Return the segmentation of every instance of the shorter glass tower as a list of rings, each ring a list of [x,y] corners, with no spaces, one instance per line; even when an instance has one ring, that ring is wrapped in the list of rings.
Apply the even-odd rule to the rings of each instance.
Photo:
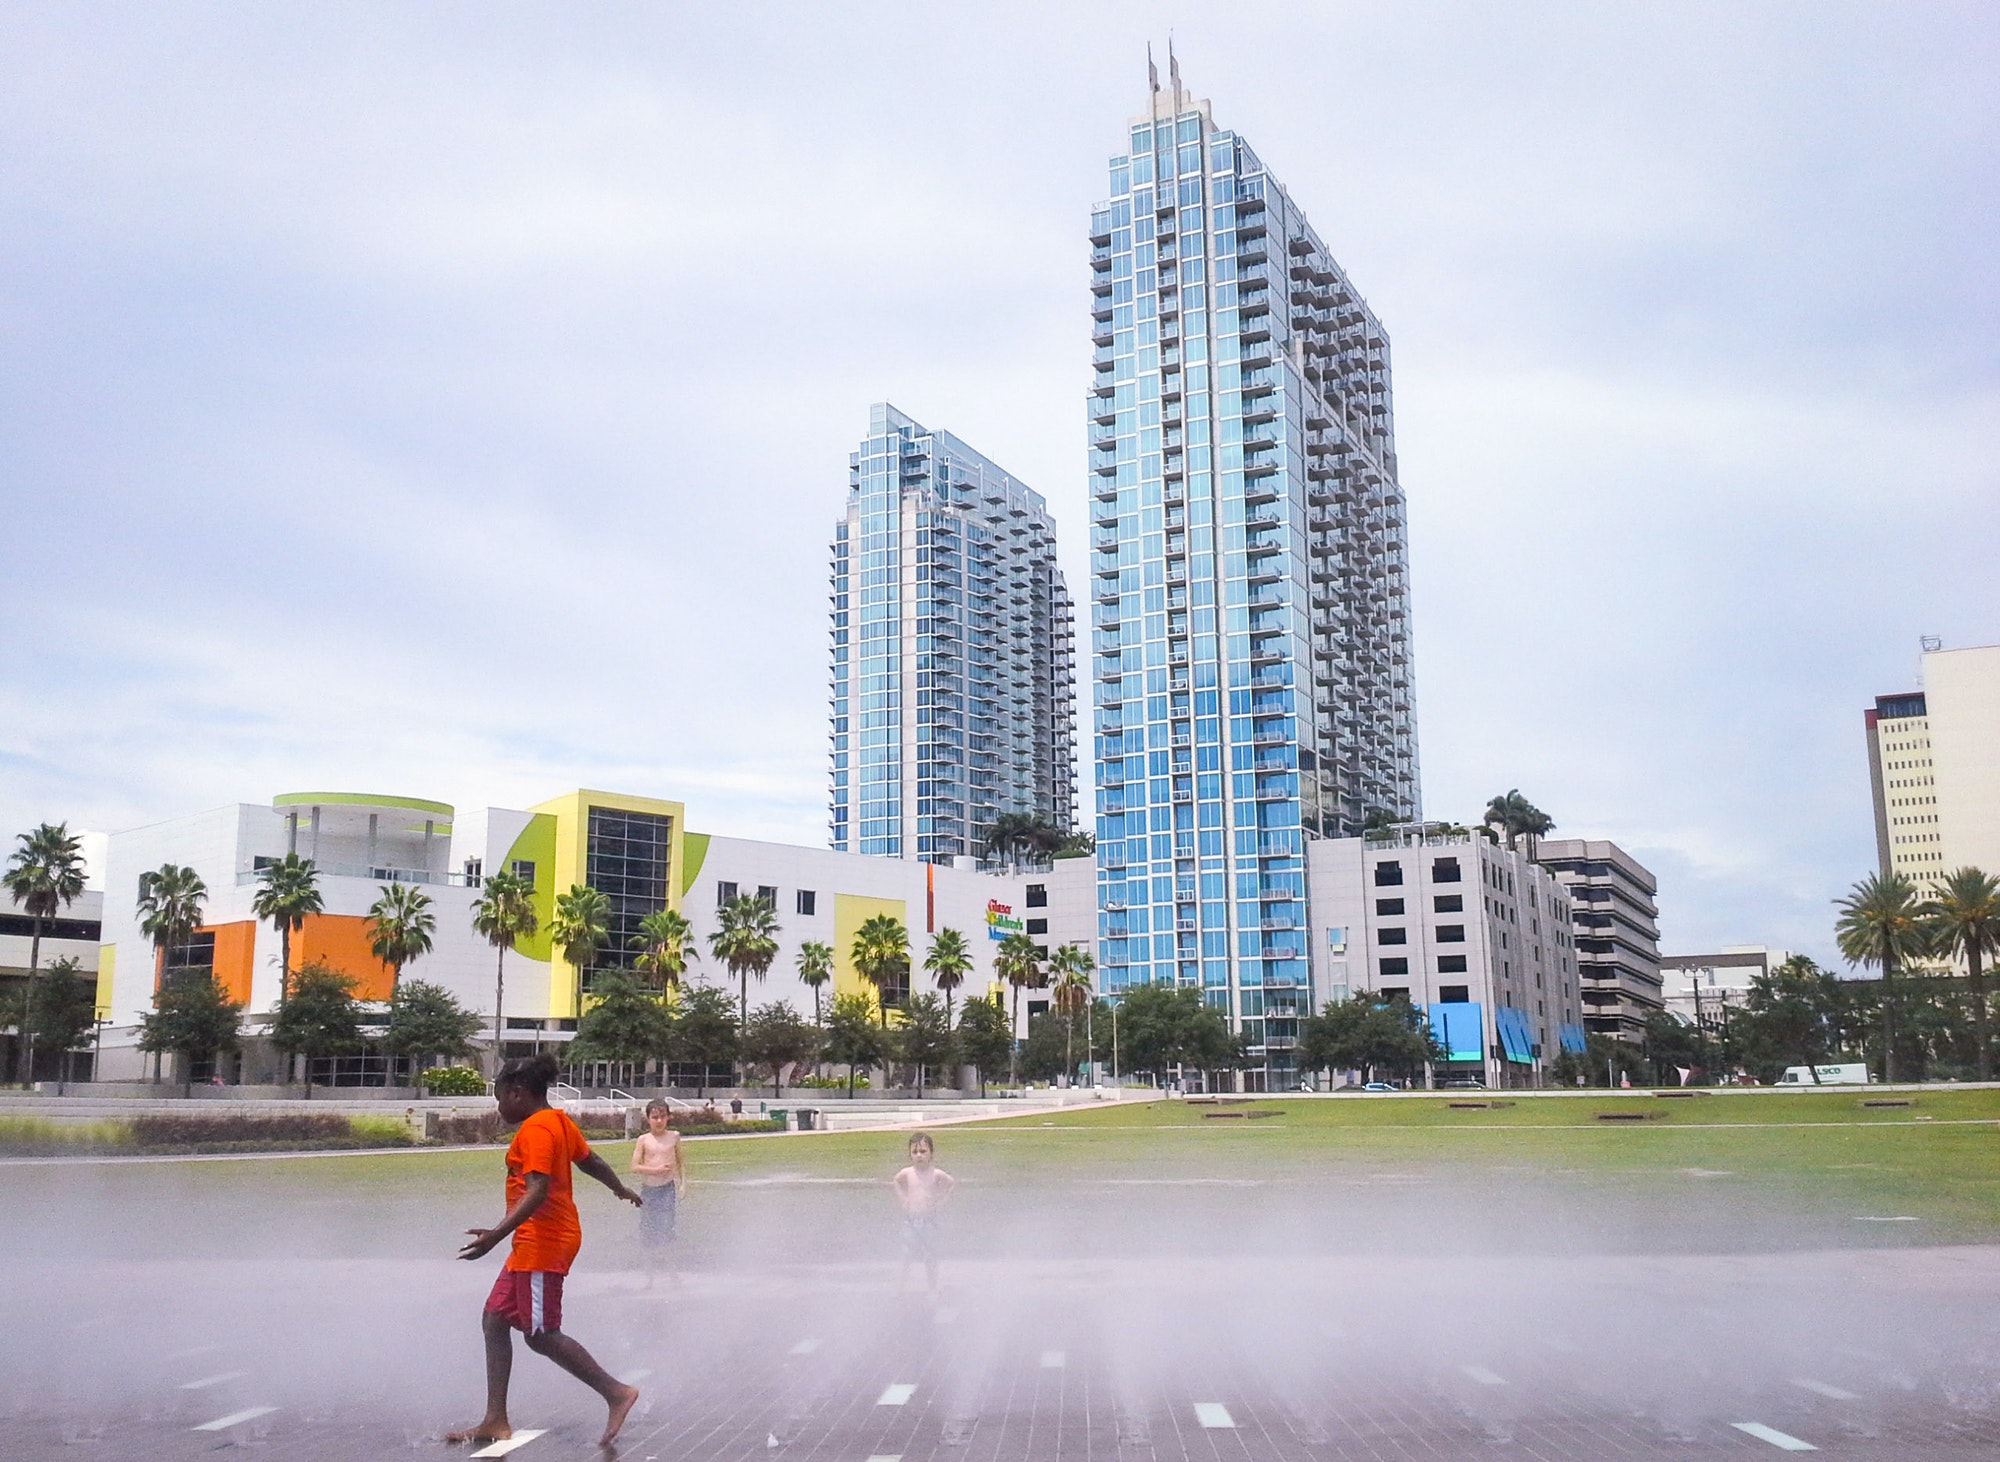
[[[849,460],[848,509],[834,531],[831,553],[830,844],[834,849],[939,862],[981,854],[984,833],[1002,813],[1026,813],[1068,830],[1074,816],[1073,615],[1065,580],[1056,565],[1055,529],[1042,497],[950,434],[928,430],[885,403],[872,407],[869,435]]]

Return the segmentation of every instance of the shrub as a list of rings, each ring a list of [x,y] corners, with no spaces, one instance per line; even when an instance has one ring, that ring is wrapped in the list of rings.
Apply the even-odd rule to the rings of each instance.
[[[433,1141],[449,1144],[480,1144],[492,1142],[507,1130],[497,1111],[468,1115],[461,1114],[433,1115],[429,1120],[427,1135]]]
[[[432,1068],[422,1073],[421,1084],[428,1095],[446,1097],[479,1096],[487,1094],[488,1086],[486,1078],[475,1068],[459,1065]]]
[[[130,1130],[125,1123],[113,1121],[66,1123],[33,1116],[0,1116],[0,1153],[22,1156],[49,1156],[95,1151],[124,1150],[131,1146]]]
[[[371,1147],[388,1147],[413,1145],[415,1138],[407,1121],[400,1117],[382,1116],[359,1116],[350,1118],[351,1132],[356,1139]]]
[[[141,1148],[185,1147],[244,1142],[329,1143],[353,1139],[349,1118],[339,1114],[275,1114],[269,1115],[229,1114],[212,1116],[141,1116],[130,1120],[132,1143]]]

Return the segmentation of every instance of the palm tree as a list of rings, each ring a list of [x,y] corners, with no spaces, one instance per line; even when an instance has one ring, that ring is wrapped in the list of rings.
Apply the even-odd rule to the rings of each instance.
[[[293,931],[302,927],[306,917],[323,912],[323,901],[317,886],[317,875],[314,863],[293,851],[267,864],[259,874],[261,886],[251,905],[257,918],[271,922],[279,934],[281,943],[281,979],[278,1005],[282,1008],[288,993],[291,977],[290,944]]]
[[[393,1002],[404,966],[432,950],[436,922],[430,896],[414,885],[394,881],[381,887],[381,895],[368,912],[368,931],[372,953],[390,967],[392,977],[390,997]]]
[[[1055,977],[1055,989],[1059,997],[1066,987],[1075,992],[1070,999],[1081,1004],[1086,1015],[1086,1061],[1094,1058],[1094,1014],[1095,996],[1093,978],[1096,966],[1093,956],[1082,947],[1074,944],[1064,944],[1051,953],[1050,968]]]
[[[504,959],[506,951],[517,939],[534,934],[539,926],[539,916],[534,905],[534,890],[531,880],[510,871],[499,871],[485,877],[481,896],[472,907],[472,927],[496,949],[496,994],[494,1014],[494,1060],[497,1068],[501,1056],[504,998]]]
[[[797,967],[800,980],[812,989],[814,998],[814,1025],[821,1025],[821,990],[832,978],[834,971],[834,951],[831,945],[818,941],[803,941],[797,956]]]
[[[636,967],[658,979],[663,991],[677,986],[689,960],[699,956],[692,944],[694,935],[692,923],[676,909],[662,909],[640,918],[637,932],[629,942],[642,950],[635,961]]]
[[[1909,878],[1899,872],[1873,875],[1857,883],[1847,897],[1836,902],[1841,911],[1836,927],[1837,942],[1844,956],[1852,963],[1877,966],[1882,970],[1882,1006],[1884,1033],[1883,1081],[1894,1081],[1895,976],[1901,965],[1928,952],[1928,936],[1919,915],[1918,892]]]
[[[984,833],[984,847],[989,856],[1005,857],[1010,863],[1015,863],[1024,851],[1050,857],[1064,845],[1067,835],[1038,814],[1019,812],[1000,813]]]
[[[1484,824],[1498,829],[1504,834],[1509,850],[1516,849],[1520,837],[1525,836],[1529,839],[1529,853],[1532,858],[1536,840],[1554,829],[1555,825],[1549,817],[1520,793],[1517,787],[1490,800],[1483,817]]]
[[[2000,949],[2000,879],[1968,865],[1940,877],[1919,911],[1932,947],[1938,954],[1961,956],[1966,963],[1974,1017],[1977,1080],[1990,1080],[1991,1063],[1987,1037],[1987,1003],[1984,987],[1983,956]]]
[[[156,979],[164,976],[166,952],[172,947],[186,944],[203,923],[207,887],[193,868],[168,863],[139,875],[137,909],[141,916],[140,929],[152,941],[156,956]]]
[[[738,1030],[746,1029],[747,1019],[747,981],[753,973],[762,981],[778,953],[777,931],[779,927],[775,912],[770,903],[753,894],[743,894],[727,900],[717,910],[718,929],[709,936],[710,950],[739,981]]]
[[[1052,1004],[1065,1018],[1065,1060],[1072,1084],[1074,1076],[1073,1045],[1073,1018],[1078,1011],[1089,1012],[1093,991],[1089,972],[1077,962],[1076,955],[1090,958],[1074,945],[1062,945],[1050,957],[1050,967],[1053,975]]]
[[[31,964],[20,1019],[25,1080],[33,1082],[33,1006],[39,974],[39,951],[44,921],[52,918],[81,895],[85,885],[85,868],[80,838],[69,833],[66,824],[43,824],[17,837],[19,847],[10,858],[0,883],[31,918]]]
[[[864,921],[857,931],[850,948],[850,958],[857,972],[875,987],[882,1028],[886,1029],[890,986],[907,976],[910,965],[909,934],[903,922],[888,914],[877,914]]]
[[[947,1024],[951,1025],[954,994],[974,965],[964,934],[948,927],[939,930],[933,937],[924,965],[935,985],[945,995]]]
[[[584,977],[607,933],[611,912],[610,899],[602,891],[584,884],[575,884],[565,893],[558,895],[550,930],[552,941],[572,968],[576,979],[575,1013],[580,1019]]]
[[[1025,988],[1042,988],[1048,980],[1041,963],[1043,956],[1040,948],[1026,933],[1008,934],[1001,942],[995,957],[995,970],[1013,989],[1013,1014],[1010,1032],[1010,1084],[1014,1083],[1018,1075],[1019,1009],[1021,991]]]

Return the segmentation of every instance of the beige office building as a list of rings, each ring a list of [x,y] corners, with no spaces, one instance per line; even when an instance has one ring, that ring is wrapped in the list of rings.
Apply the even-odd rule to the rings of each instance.
[[[1969,865],[2000,873],[2000,645],[1951,650],[1927,648],[1922,657],[1922,691],[1881,697],[1865,716],[1880,868],[1884,873],[1900,872],[1923,884],[1950,870]]]

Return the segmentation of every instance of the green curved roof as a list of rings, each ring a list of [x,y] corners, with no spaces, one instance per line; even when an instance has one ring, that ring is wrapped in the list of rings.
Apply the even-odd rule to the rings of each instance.
[[[397,808],[451,818],[455,812],[451,805],[422,799],[380,795],[330,792],[280,794],[273,798],[272,807],[324,805],[343,805]]]

